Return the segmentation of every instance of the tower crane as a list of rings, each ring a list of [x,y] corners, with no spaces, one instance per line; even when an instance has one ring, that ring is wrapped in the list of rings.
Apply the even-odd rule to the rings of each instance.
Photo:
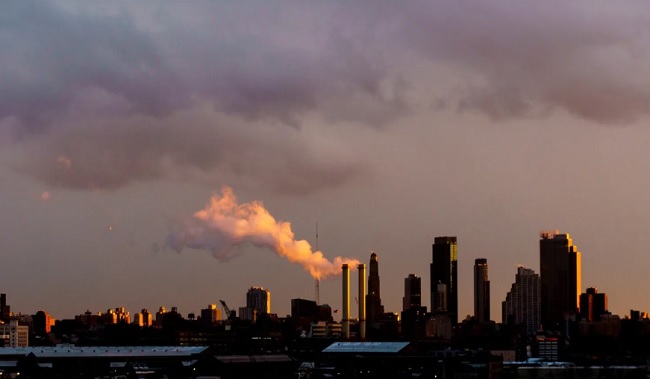
[[[220,302],[225,313],[226,319],[230,319],[233,318],[232,312],[224,300],[220,300]]]

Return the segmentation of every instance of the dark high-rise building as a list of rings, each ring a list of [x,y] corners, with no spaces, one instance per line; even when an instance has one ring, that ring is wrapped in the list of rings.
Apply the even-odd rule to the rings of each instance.
[[[581,319],[591,322],[594,321],[600,321],[602,315],[608,313],[608,299],[606,293],[598,293],[597,288],[589,287],[591,288],[587,288],[586,293],[580,294],[580,313]]]
[[[410,274],[405,280],[404,289],[403,306],[403,310],[405,311],[413,307],[421,307],[421,278],[416,276],[415,274]]]
[[[2,321],[6,323],[9,323],[10,319],[10,307],[6,302],[6,294],[0,294],[0,321]]]
[[[578,312],[579,296],[581,292],[581,254],[573,243],[569,235],[549,232],[540,233],[540,267],[541,289],[541,322],[544,330],[561,330],[564,321]]]
[[[539,330],[540,322],[540,315],[541,285],[539,275],[534,272],[534,270],[523,267],[518,267],[515,281],[502,304],[502,322],[505,324],[525,324],[527,333],[532,334]]]
[[[380,321],[384,311],[381,301],[380,292],[380,280],[378,270],[378,256],[373,252],[370,258],[368,280],[368,292],[366,296],[366,318],[368,326],[370,326]]]
[[[487,259],[483,258],[475,259],[474,272],[474,316],[478,322],[490,322],[490,282],[488,279],[488,268]]]
[[[456,325],[458,320],[458,298],[457,267],[457,237],[444,236],[435,238],[432,248],[432,262],[430,266],[431,276],[431,280],[430,284],[431,290],[431,302],[432,310],[441,309],[441,305],[436,303],[436,299],[441,296],[436,296],[438,284],[446,285],[446,292],[444,297],[446,300],[446,308],[453,325]]]

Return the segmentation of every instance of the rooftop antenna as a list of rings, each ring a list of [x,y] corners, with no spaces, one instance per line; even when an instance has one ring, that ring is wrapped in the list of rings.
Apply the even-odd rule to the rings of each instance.
[[[320,303],[320,282],[319,278],[316,278],[315,281],[315,289],[314,287],[315,293],[315,301],[318,306]],[[315,251],[318,251],[318,222],[316,222],[316,236],[315,247]]]

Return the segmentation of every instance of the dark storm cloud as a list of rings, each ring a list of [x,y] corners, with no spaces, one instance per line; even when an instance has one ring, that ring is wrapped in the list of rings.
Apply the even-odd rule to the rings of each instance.
[[[0,72],[0,118],[13,117],[19,120],[25,128],[34,129],[47,127],[59,116],[67,111],[75,94],[88,88],[99,88],[125,97],[136,110],[150,111],[154,108],[153,104],[170,103],[166,97],[169,92],[160,91],[151,73],[161,70],[160,57],[152,45],[151,39],[137,30],[126,16],[110,16],[104,17],[72,15],[62,11],[49,3],[14,2],[5,5],[0,15],[0,38],[5,51],[0,57],[0,63],[3,68]]]
[[[296,29],[297,34],[309,33],[295,42],[286,42],[274,33],[296,14],[279,14],[276,8],[262,5],[234,7],[230,5],[218,6],[208,4],[189,15],[184,15],[184,6],[170,4],[161,7],[161,19],[150,28],[136,25],[137,10],[118,7],[116,12],[103,15],[69,11],[50,4],[20,3],[9,4],[3,11],[0,26],[0,36],[12,54],[3,54],[1,59],[3,88],[0,107],[0,117],[17,117],[28,127],[47,126],[55,116],[69,111],[71,101],[77,94],[96,87],[125,100],[130,112],[158,115],[184,108],[198,99],[210,101],[216,108],[228,113],[254,118],[273,117],[295,124],[299,113],[318,109],[319,104],[329,102],[329,98],[346,97],[353,101],[359,94],[377,105],[363,109],[353,118],[381,122],[391,113],[398,114],[405,109],[400,98],[388,98],[382,94],[379,87],[386,74],[381,61],[372,59],[372,50],[358,51],[364,42],[344,40],[326,30],[322,41],[310,40],[315,32]],[[372,117],[373,109],[383,117]]]
[[[266,5],[204,4],[202,9],[187,10],[185,5],[159,3],[149,8],[123,3],[97,11],[80,3],[70,7],[68,3],[40,4],[25,2],[12,4],[3,11],[0,36],[13,53],[1,55],[3,90],[0,94],[0,128],[18,128],[25,151],[34,151],[14,166],[50,185],[72,188],[116,189],[135,181],[165,178],[196,173],[225,177],[239,176],[288,193],[304,193],[319,188],[339,185],[361,174],[364,163],[335,146],[329,151],[306,140],[300,127],[306,117],[331,121],[349,121],[381,125],[403,113],[406,107],[397,90],[386,93],[387,71],[372,49],[360,49],[365,42],[346,38],[337,31],[330,32],[327,20],[313,26],[314,16],[290,25],[297,13],[315,11],[310,8],[287,8],[288,13]],[[323,39],[316,39],[313,27],[323,28]]]
[[[14,2],[5,5],[0,16],[0,41],[7,52],[0,55],[0,129],[18,130],[27,153],[16,166],[48,184],[74,188],[118,188],[134,181],[165,178],[191,172],[247,177],[257,183],[269,183],[279,191],[304,193],[325,186],[341,185],[367,169],[353,154],[353,140],[316,148],[320,133],[306,134],[302,127],[307,121],[319,128],[346,122],[385,128],[414,107],[408,100],[414,88],[442,107],[454,106],[461,111],[477,111],[496,119],[538,116],[559,109],[594,122],[628,122],[648,113],[650,98],[647,9],[623,9],[599,1],[587,7],[576,4],[520,3],[501,2],[481,3],[458,1],[392,3],[280,2],[266,3],[217,2],[193,3],[108,3],[103,7],[71,2],[46,3]],[[440,93],[437,83],[451,84],[456,90]],[[445,78],[435,67],[446,67],[454,76]],[[14,134],[0,130],[0,137]]]

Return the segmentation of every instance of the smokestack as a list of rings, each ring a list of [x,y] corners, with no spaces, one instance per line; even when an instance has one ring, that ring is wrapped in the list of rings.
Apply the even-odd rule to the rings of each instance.
[[[359,331],[360,340],[364,340],[366,336],[366,272],[366,268],[365,264],[360,264],[357,266],[359,275],[358,278],[358,299]]]
[[[343,337],[348,340],[350,336],[350,285],[349,264],[343,264],[342,267],[342,326]]]

